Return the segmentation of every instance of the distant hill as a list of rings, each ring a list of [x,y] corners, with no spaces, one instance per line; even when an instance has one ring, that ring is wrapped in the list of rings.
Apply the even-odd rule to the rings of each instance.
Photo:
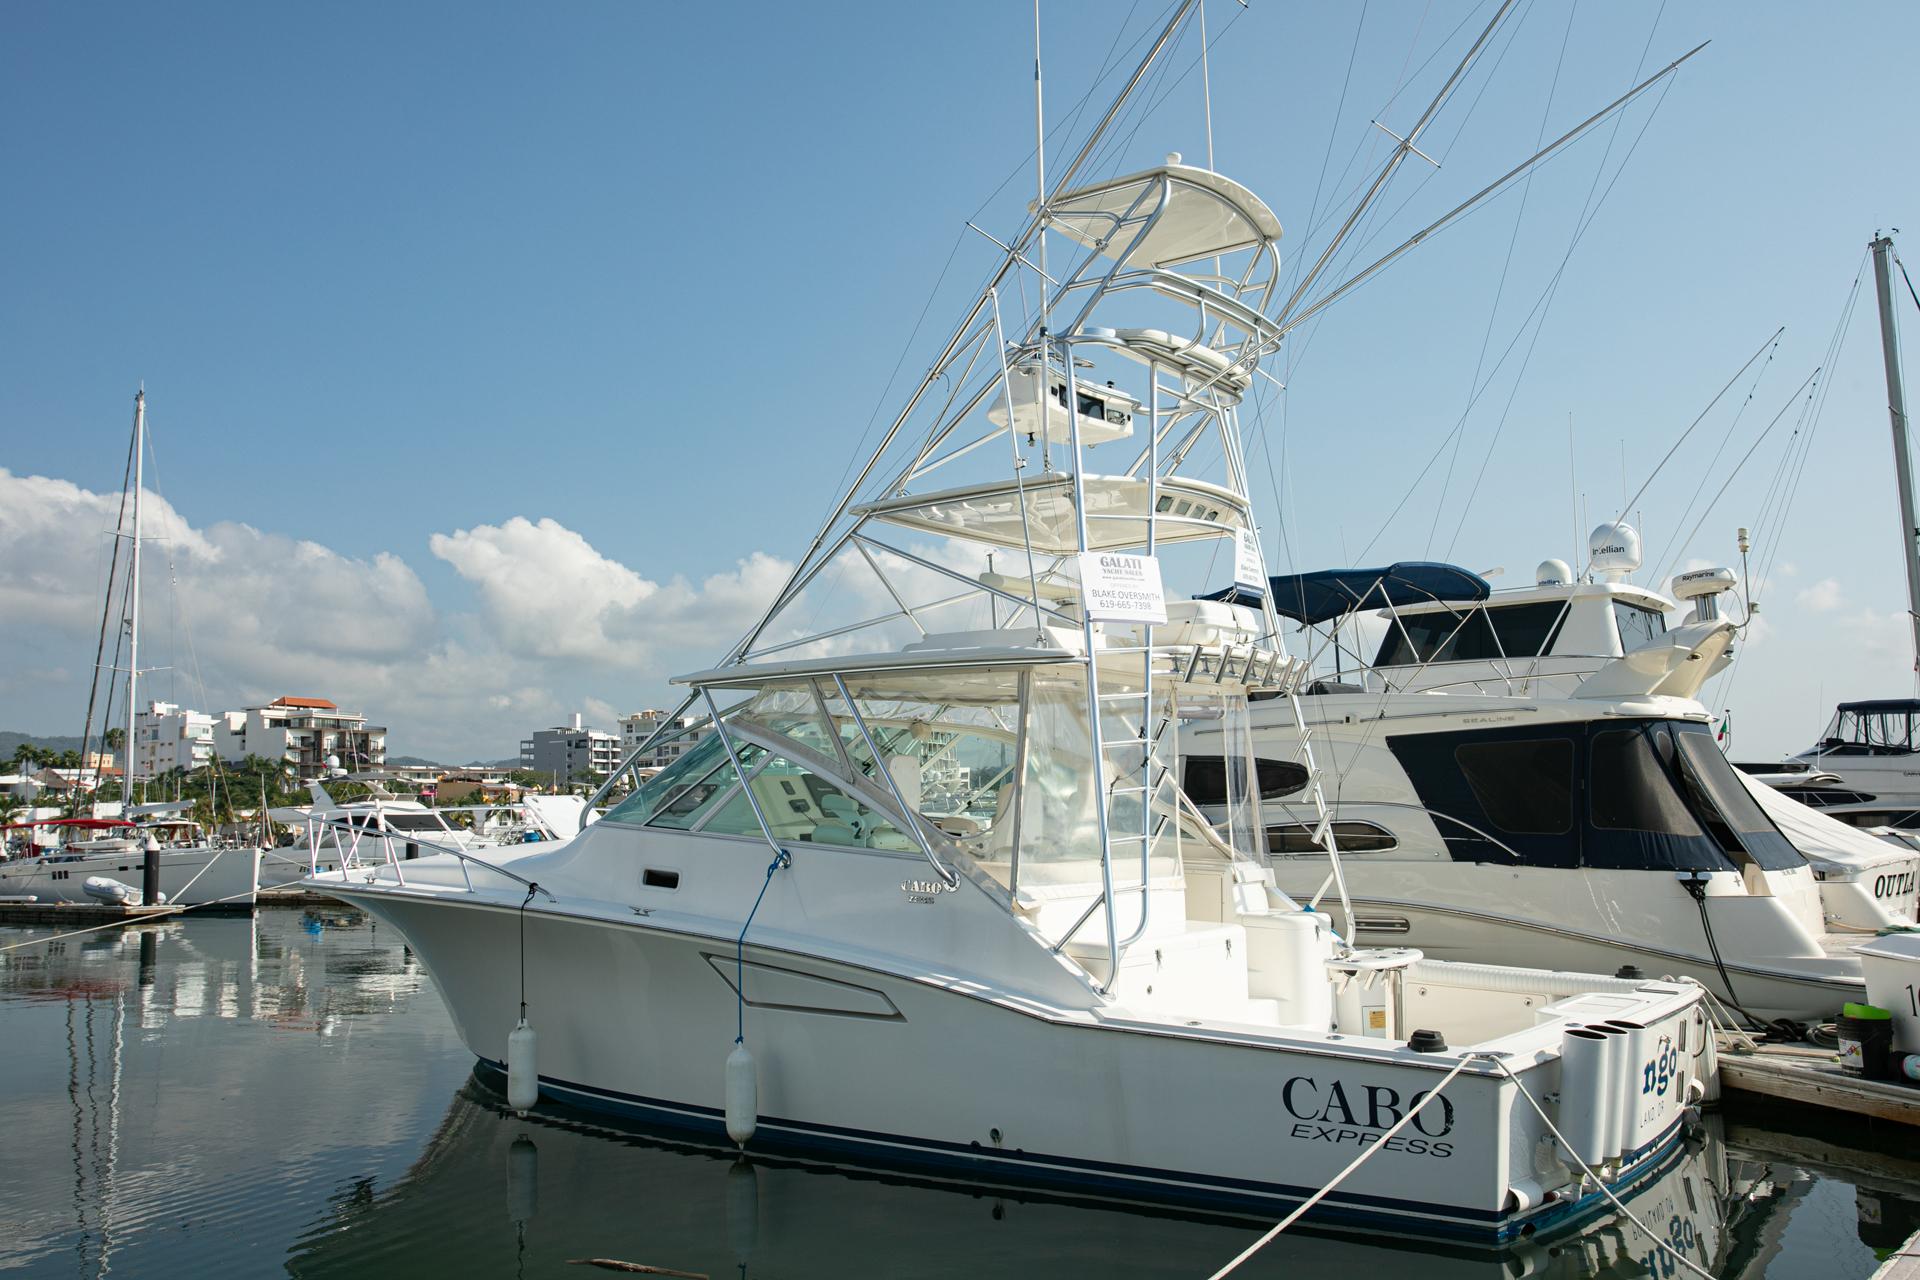
[[[443,767],[440,762],[420,757],[409,755],[396,756],[390,755],[386,759],[386,764],[391,766],[430,767],[436,768]]]
[[[82,747],[82,740],[77,736],[39,736],[12,731],[0,731],[0,760],[9,759],[18,746],[25,744],[56,752],[79,751]]]

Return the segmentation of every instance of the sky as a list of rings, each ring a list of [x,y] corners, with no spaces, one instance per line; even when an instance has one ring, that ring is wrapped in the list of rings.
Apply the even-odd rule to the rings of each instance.
[[[1033,13],[1028,3],[666,6],[433,4],[95,6],[20,0],[0,12],[0,230],[9,246],[0,280],[0,727],[50,735],[80,731],[135,388],[146,386],[154,453],[143,662],[152,694],[216,712],[288,694],[327,696],[390,727],[390,751],[448,760],[511,756],[523,734],[580,710],[591,724],[672,699],[667,676],[709,665],[753,619],[827,510],[874,415],[895,410],[989,270],[995,249],[964,224],[1012,235],[1032,197]],[[1914,692],[1872,280],[1865,275],[1836,359],[1796,395],[1828,354],[1873,233],[1920,214],[1905,56],[1920,35],[1915,6],[1519,1],[1420,142],[1439,167],[1410,156],[1337,259],[1330,282],[1386,251],[1653,71],[1710,39],[1674,77],[1300,329],[1273,367],[1288,386],[1246,423],[1271,569],[1445,558],[1523,586],[1543,557],[1571,558],[1632,493],[1654,586],[1684,565],[1737,564],[1734,528],[1752,527],[1760,617],[1707,702],[1733,715],[1736,756],[1771,757],[1810,744],[1838,699]],[[1314,258],[1393,144],[1372,122],[1405,132],[1493,13],[1493,3],[1207,1],[1214,166],[1262,194],[1282,221],[1289,264]],[[1166,13],[1159,4],[1046,2],[1040,11],[1050,162],[1076,146]],[[1199,41],[1190,27],[1122,118],[1103,172],[1208,154]]]

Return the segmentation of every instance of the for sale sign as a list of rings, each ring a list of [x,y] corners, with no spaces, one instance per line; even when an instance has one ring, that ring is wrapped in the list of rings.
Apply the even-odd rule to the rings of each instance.
[[[1166,623],[1165,597],[1157,557],[1117,553],[1082,553],[1078,558],[1086,616],[1091,620]]]
[[[1256,533],[1248,529],[1236,530],[1235,551],[1235,585],[1247,592],[1262,595],[1266,594],[1267,588],[1261,555]]]

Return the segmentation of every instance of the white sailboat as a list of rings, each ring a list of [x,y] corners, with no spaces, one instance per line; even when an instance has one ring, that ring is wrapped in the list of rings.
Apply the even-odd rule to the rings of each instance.
[[[93,902],[110,893],[113,900],[138,900],[144,889],[144,858],[149,844],[159,846],[159,891],[170,904],[251,910],[258,884],[259,851],[255,848],[222,848],[209,843],[195,825],[159,820],[178,810],[172,805],[135,805],[133,770],[139,664],[138,657],[142,530],[141,514],[145,453],[145,403],[143,389],[136,394],[128,498],[130,525],[115,535],[125,539],[127,560],[123,622],[126,639],[124,757],[121,771],[124,819],[88,819],[59,825],[91,833],[43,855],[0,861],[0,897],[53,902]],[[115,583],[108,582],[109,608]]]
[[[1696,984],[1435,962],[1408,948],[1356,948],[1280,891],[1254,856],[1259,798],[1238,787],[1253,762],[1235,751],[1224,831],[1204,822],[1178,783],[1190,725],[1246,725],[1249,687],[1290,689],[1306,668],[1283,650],[1273,612],[1170,597],[1201,587],[1216,553],[1261,572],[1236,406],[1281,332],[1272,317],[1281,226],[1265,202],[1226,176],[1177,161],[1104,181],[1081,174],[1103,123],[1048,193],[759,623],[714,667],[679,678],[716,731],[566,844],[500,865],[459,852],[309,882],[399,928],[433,975],[467,1045],[523,1109],[542,1097],[781,1150],[1150,1200],[1281,1213],[1326,1187],[1358,1154],[1373,1153],[1317,1203],[1316,1216],[1489,1242],[1570,1224],[1604,1206],[1595,1178],[1627,1185],[1666,1159],[1711,1075],[1711,1033]],[[1129,92],[1189,13],[1183,5],[1147,53]],[[1037,306],[1010,325],[1016,279]],[[1593,1175],[1546,1128],[1551,1115]]]

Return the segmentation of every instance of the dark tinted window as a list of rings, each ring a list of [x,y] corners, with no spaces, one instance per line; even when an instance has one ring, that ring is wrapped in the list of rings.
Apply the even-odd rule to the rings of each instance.
[[[1666,632],[1664,614],[1617,600],[1612,603],[1617,622],[1624,652],[1630,652],[1654,641]]]
[[[1214,806],[1226,804],[1226,772],[1223,757],[1194,755],[1184,758],[1183,789],[1196,806]],[[1304,767],[1293,762],[1258,758],[1256,766],[1263,800],[1274,800],[1295,794],[1306,787],[1309,775]]]
[[[1343,854],[1391,850],[1397,847],[1397,840],[1392,832],[1371,822],[1343,821],[1333,823],[1332,830],[1337,847]],[[1318,851],[1322,848],[1312,840],[1316,824],[1300,823],[1270,825],[1267,829],[1270,851],[1277,853],[1306,853]]]
[[[1676,728],[1671,730],[1678,745],[1685,778],[1704,792],[1711,804],[1736,832],[1748,834],[1770,832],[1776,830],[1757,802],[1736,776],[1704,726],[1696,728]]]
[[[1572,827],[1573,742],[1567,739],[1532,739],[1462,744],[1455,749],[1455,759],[1491,825],[1507,833],[1552,835],[1568,833]]]
[[[1415,663],[1536,657],[1550,648],[1566,610],[1561,602],[1541,602],[1478,609],[1460,613],[1443,611],[1405,616],[1391,621],[1375,666],[1411,665]]]
[[[1621,729],[1596,733],[1591,742],[1589,805],[1593,825],[1599,828],[1691,837],[1702,835],[1656,751],[1656,743],[1641,729]],[[1666,756],[1672,757],[1671,743],[1662,741]]]
[[[1780,788],[1781,794],[1813,808],[1825,808],[1839,805],[1867,803],[1875,799],[1875,795],[1844,789],[1811,787],[1807,788]]]

